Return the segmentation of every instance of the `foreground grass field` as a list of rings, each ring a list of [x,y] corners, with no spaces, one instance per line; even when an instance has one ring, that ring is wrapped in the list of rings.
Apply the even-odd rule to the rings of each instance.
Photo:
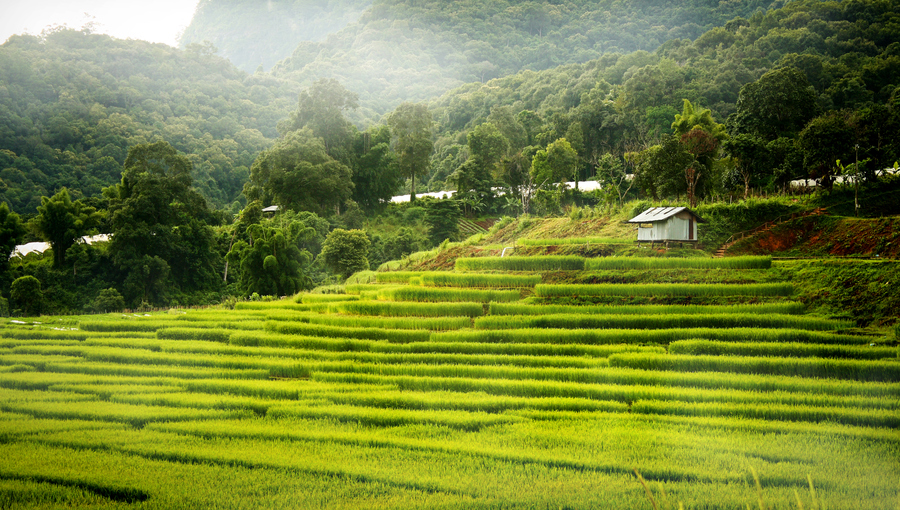
[[[0,337],[0,508],[595,508],[900,508],[900,365],[897,348],[883,337],[854,334],[848,322],[806,315],[786,282],[764,285],[544,285],[540,270],[599,267],[600,261],[532,260],[461,262],[466,272],[380,275],[376,284],[347,287],[354,294],[304,295],[277,302],[238,303],[237,308],[45,319],[21,324],[6,319]],[[772,262],[755,260],[719,266],[731,271],[759,270]],[[630,296],[650,294],[660,303],[630,304]],[[639,260],[607,267],[651,267],[658,262]]]

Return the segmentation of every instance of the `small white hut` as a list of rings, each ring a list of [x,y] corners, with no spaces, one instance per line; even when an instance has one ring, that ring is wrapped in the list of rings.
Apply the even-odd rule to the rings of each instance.
[[[662,243],[667,246],[671,243],[698,243],[698,224],[707,222],[687,207],[656,207],[647,210],[627,222],[638,225],[637,243],[648,242],[652,244]]]

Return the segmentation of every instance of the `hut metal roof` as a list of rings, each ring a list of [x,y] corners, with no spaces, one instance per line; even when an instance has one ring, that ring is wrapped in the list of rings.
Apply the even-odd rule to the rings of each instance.
[[[673,216],[683,211],[687,211],[700,223],[705,223],[707,222],[695,213],[686,207],[655,207],[647,210],[632,219],[628,220],[628,223],[650,223],[664,221]]]

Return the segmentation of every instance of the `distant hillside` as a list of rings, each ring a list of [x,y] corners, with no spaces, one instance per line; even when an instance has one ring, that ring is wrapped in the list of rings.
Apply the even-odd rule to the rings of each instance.
[[[164,139],[190,158],[194,168],[194,184],[214,206],[222,208],[238,198],[257,152],[269,146],[276,134],[275,125],[295,105],[297,91],[268,75],[248,75],[200,46],[187,51],[136,40],[118,40],[108,36],[64,29],[40,37],[15,35],[0,47],[0,201],[6,202],[18,213],[33,213],[42,196],[51,196],[64,186],[73,191],[74,197],[99,195],[101,188],[118,182],[129,146]]]
[[[638,51],[623,55],[612,53],[585,63],[565,65],[537,72],[528,70],[482,83],[467,83],[431,101],[430,105],[438,125],[432,182],[439,187],[461,162],[467,132],[486,122],[492,122],[506,135],[513,150],[530,144],[542,147],[561,137],[580,139],[579,153],[585,161],[608,152],[619,153],[625,145],[645,143],[669,131],[675,115],[682,112],[684,98],[696,106],[710,109],[716,122],[724,123],[735,110],[741,87],[758,80],[769,70],[790,67],[803,72],[817,100],[808,113],[863,109],[894,102],[893,111],[900,112],[900,91],[900,26],[896,14],[896,2],[823,2],[816,0],[800,0],[746,19],[738,18],[704,33],[694,41],[672,38],[653,52]],[[880,136],[897,141],[896,135],[886,131]],[[896,146],[897,142],[875,141],[885,147]],[[883,163],[889,166],[896,156],[888,155]]]
[[[226,56],[247,70],[264,61],[255,56],[279,56],[287,39],[303,40],[290,56],[273,67],[274,74],[306,85],[319,78],[334,78],[360,96],[359,118],[374,118],[406,100],[423,101],[469,81],[481,82],[524,70],[542,70],[569,63],[582,63],[612,52],[651,51],[670,39],[694,39],[713,27],[724,25],[729,20],[782,5],[783,1],[745,0],[722,2],[695,0],[674,3],[662,0],[619,1],[605,0],[532,1],[500,0],[487,1],[375,0],[356,22],[316,43],[322,29],[342,23],[362,6],[362,2],[327,2],[332,8],[315,15],[315,30],[305,31],[314,10],[326,2],[317,2],[301,9],[296,2],[269,2],[272,11],[253,3],[217,0],[204,0],[182,43],[210,40]]]
[[[290,56],[299,43],[306,41],[316,42],[358,20],[361,14],[372,4],[372,0],[269,0],[265,2],[247,2],[236,0],[200,0],[191,23],[180,38],[181,48],[196,43],[210,42],[219,50],[218,54],[230,60],[238,67],[252,73],[260,64],[267,70],[278,61]]]

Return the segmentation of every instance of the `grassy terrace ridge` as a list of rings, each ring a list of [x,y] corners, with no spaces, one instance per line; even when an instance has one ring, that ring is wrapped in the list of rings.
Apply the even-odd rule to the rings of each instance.
[[[573,250],[562,254],[539,252],[499,257],[510,223],[474,240],[412,257],[403,270],[366,273],[327,293],[305,293],[282,300],[236,303],[233,308],[64,317],[0,322],[0,500],[16,507],[165,508],[179,507],[478,508],[652,508],[635,468],[660,508],[810,508],[883,509],[899,499],[900,349],[894,334],[871,319],[861,329],[858,318],[830,312],[809,285],[815,265],[780,262],[761,256],[715,259],[694,250],[642,253],[620,243],[616,256],[594,256],[578,231],[579,242],[551,243],[538,229],[520,248]],[[648,279],[693,278],[702,271],[705,283]],[[624,276],[643,270],[645,282],[637,285]],[[192,481],[184,484],[159,484],[172,476]],[[264,500],[249,502],[246,494],[265,494]],[[610,299],[610,305],[584,301],[593,298]],[[456,266],[440,258],[453,253]],[[606,283],[592,283],[601,271]]]

